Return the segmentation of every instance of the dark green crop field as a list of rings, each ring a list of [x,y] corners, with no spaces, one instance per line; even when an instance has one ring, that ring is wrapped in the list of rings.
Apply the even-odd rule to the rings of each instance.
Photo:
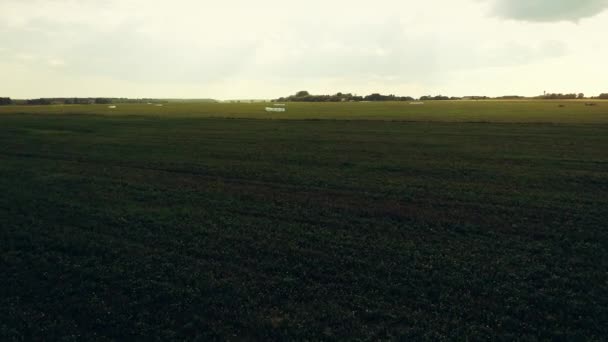
[[[581,102],[510,102],[449,102],[417,106],[395,103],[295,104],[265,120],[264,104],[169,104],[164,107],[120,106],[113,112],[104,106],[8,107],[0,109],[0,340],[145,340],[150,339],[293,340],[377,339],[454,340],[606,340],[608,336],[608,101],[589,108]]]

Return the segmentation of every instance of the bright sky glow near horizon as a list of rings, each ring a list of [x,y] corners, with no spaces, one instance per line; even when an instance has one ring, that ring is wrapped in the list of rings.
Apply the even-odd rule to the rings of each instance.
[[[311,0],[297,3],[275,0],[226,0],[219,2],[188,0],[160,1],[124,0],[0,0],[0,95],[15,98],[60,97],[211,98],[222,99],[247,98],[274,98],[305,90],[315,94],[350,92],[362,95],[376,92],[415,96],[442,94],[452,96],[479,95],[539,95],[544,91],[565,93],[580,92],[594,96],[608,91],[608,43],[608,0],[430,0],[422,1],[380,0],[371,2]]]

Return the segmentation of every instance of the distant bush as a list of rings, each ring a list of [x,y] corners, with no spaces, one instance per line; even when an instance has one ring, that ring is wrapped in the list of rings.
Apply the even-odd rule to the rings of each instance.
[[[4,97],[0,98],[0,105],[11,105],[13,103],[11,99],[12,98],[7,97]]]

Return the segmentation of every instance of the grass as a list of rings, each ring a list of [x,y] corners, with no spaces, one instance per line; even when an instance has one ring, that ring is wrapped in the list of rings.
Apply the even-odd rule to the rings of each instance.
[[[505,101],[490,100],[486,101],[431,101],[421,105],[411,105],[407,102],[332,103],[289,103],[285,113],[265,112],[264,108],[271,103],[170,103],[160,107],[143,104],[119,104],[116,109],[111,109],[106,105],[87,105],[23,106],[0,106],[0,113],[47,114],[77,114],[117,116],[172,117],[190,118],[211,117],[260,119],[293,119],[380,120],[446,122],[563,123],[580,124],[585,123],[608,124],[608,101],[600,100],[565,100],[559,101],[537,100]],[[584,106],[591,101],[597,106]]]
[[[410,107],[403,103],[290,104],[288,112],[271,120],[253,119],[267,117],[258,104],[170,104],[165,107],[121,106],[110,113],[105,106],[0,107],[0,203],[0,340],[81,339],[356,339],[521,339],[604,340],[608,334],[608,135],[608,103],[589,108],[574,100],[561,109],[553,102],[510,102],[433,103]]]

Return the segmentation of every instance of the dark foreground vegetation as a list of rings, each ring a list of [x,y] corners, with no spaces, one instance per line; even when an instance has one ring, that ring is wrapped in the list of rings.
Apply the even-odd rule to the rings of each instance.
[[[608,124],[544,124],[225,119],[193,117],[3,113],[0,120],[0,340],[210,339],[376,339],[605,340],[608,334]]]

